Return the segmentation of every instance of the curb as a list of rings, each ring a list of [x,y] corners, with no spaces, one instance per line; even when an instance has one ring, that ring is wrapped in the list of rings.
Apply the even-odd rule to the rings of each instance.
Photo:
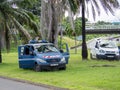
[[[9,77],[1,76],[0,77],[1,78],[6,79],[18,82],[25,83],[37,86],[39,86],[47,88],[51,90],[68,90],[70,89],[57,87],[55,86],[49,85],[38,83],[31,82],[26,80],[17,79]]]

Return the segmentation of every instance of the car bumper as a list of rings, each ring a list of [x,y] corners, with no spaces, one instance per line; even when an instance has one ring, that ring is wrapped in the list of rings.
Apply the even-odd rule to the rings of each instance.
[[[120,56],[118,55],[97,55],[97,59],[104,59],[115,60],[119,60],[120,58]]]
[[[43,64],[45,65],[41,64],[40,67],[42,70],[51,70],[62,69],[66,69],[66,64]]]

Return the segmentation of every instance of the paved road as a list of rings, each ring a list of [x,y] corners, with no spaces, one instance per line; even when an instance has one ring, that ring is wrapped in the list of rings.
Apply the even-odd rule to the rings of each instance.
[[[42,87],[38,86],[26,83],[19,82],[11,80],[0,78],[0,90],[52,90],[44,87]]]

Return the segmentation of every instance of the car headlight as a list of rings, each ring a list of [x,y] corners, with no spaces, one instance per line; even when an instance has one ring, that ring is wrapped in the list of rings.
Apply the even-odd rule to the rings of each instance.
[[[100,53],[105,53],[105,51],[103,50],[99,50]]]
[[[38,59],[36,60],[42,63],[46,63],[46,61],[41,59]]]
[[[66,61],[64,57],[61,59],[62,64],[63,63],[66,63]]]

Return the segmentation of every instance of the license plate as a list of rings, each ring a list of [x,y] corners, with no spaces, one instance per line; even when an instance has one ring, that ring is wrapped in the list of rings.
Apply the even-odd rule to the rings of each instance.
[[[106,56],[111,58],[115,56]]]
[[[50,66],[58,66],[58,64],[50,64]]]

